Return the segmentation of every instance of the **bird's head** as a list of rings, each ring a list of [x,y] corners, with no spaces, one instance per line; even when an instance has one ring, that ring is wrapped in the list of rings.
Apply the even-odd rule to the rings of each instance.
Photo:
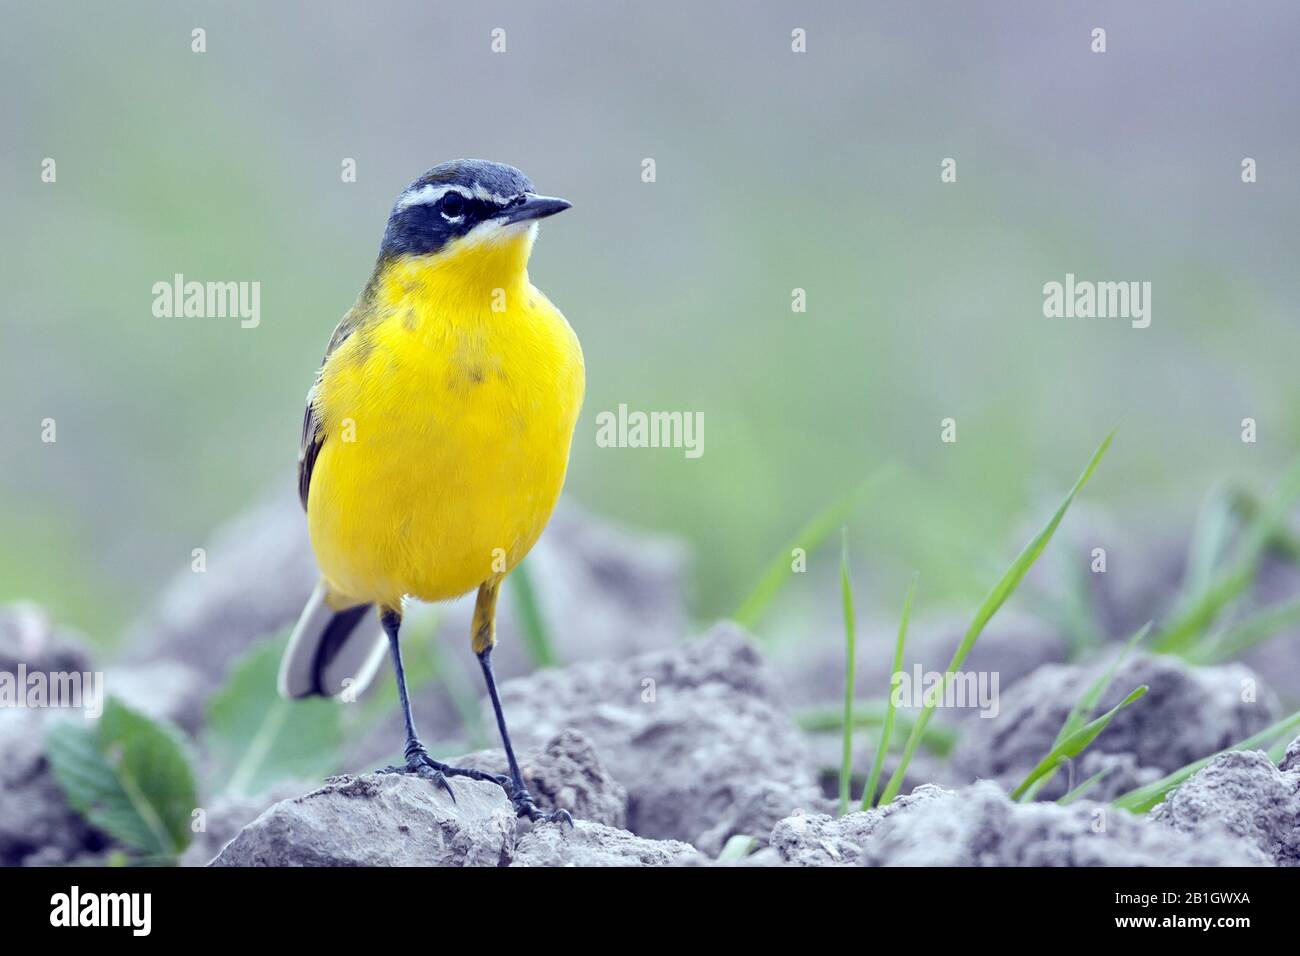
[[[453,160],[434,167],[406,188],[395,202],[386,227],[380,256],[386,260],[421,257],[430,264],[452,264],[476,267],[474,271],[516,267],[521,271],[526,265],[539,220],[569,208],[571,204],[563,199],[537,195],[532,183],[517,167],[481,160]]]

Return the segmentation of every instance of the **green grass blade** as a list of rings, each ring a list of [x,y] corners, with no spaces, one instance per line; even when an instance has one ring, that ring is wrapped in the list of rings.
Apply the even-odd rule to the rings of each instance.
[[[1267,545],[1270,550],[1286,560],[1295,563],[1300,562],[1300,539],[1284,524],[1276,528]],[[1234,489],[1232,496],[1234,510],[1239,519],[1248,522],[1260,512],[1261,506],[1258,498],[1245,489]]]
[[[819,549],[836,529],[843,526],[870,490],[882,481],[890,469],[881,469],[865,479],[849,492],[809,520],[765,568],[756,585],[731,616],[737,623],[752,631],[792,576],[791,553],[799,547],[808,555]]]
[[[848,808],[852,771],[853,710],[856,677],[856,624],[854,608],[852,582],[849,566],[848,529],[843,527],[840,569],[841,596],[845,630],[846,654],[841,766],[839,780],[839,801],[838,816],[846,813]]]
[[[1213,637],[1191,648],[1187,655],[1188,659],[1194,663],[1203,664],[1227,660],[1256,645],[1275,637],[1300,623],[1300,597],[1266,607],[1245,618]]]
[[[1097,616],[1097,608],[1092,589],[1092,573],[1087,564],[1070,560],[1065,566],[1066,603],[1062,613],[1058,613],[1066,640],[1070,659],[1077,660],[1105,643],[1106,638]]]
[[[1117,670],[1135,647],[1145,638],[1153,625],[1149,622],[1131,637],[1105,670],[1089,687],[1072,708],[1051,745],[1055,748],[1090,720],[1101,698],[1109,687]],[[1056,768],[1043,775],[1024,794],[1026,800],[1034,799],[1039,791],[1055,776]]]
[[[758,845],[757,839],[751,835],[743,834],[737,834],[730,837],[719,853],[718,862],[733,862],[741,860],[752,854]]]
[[[529,569],[525,561],[515,568],[509,578],[523,631],[522,637],[524,645],[536,667],[541,668],[556,666],[558,659],[536,593]]]
[[[450,659],[437,637],[425,643],[423,649],[431,665],[433,676],[447,692],[460,719],[467,743],[473,748],[480,749],[490,746],[495,740],[484,732],[478,687],[473,680],[479,675],[467,675],[459,660]]]
[[[1054,741],[1054,746],[1085,725],[1113,680],[1115,674],[1132,651],[1150,632],[1153,622],[1148,622],[1131,637],[1105,670],[1090,686],[1075,704]]]
[[[1081,798],[1116,768],[1112,765],[1104,768],[1100,771],[1092,775],[1062,796],[1056,802],[1060,805],[1068,805]]]
[[[809,733],[840,733],[843,725],[843,707],[837,704],[833,706],[811,707],[796,711],[794,717],[800,728]],[[855,731],[868,728],[878,731],[883,725],[889,710],[889,700],[863,698],[854,701],[853,720]],[[954,728],[941,724],[931,724],[926,730],[921,746],[931,753],[942,757],[950,754],[958,739],[958,733]],[[905,737],[910,731],[914,722],[906,711],[894,711],[894,731],[891,744],[901,750],[901,743],[897,738],[900,733]]]
[[[1144,813],[1161,802],[1169,792],[1207,765],[1215,758],[1226,752],[1256,749],[1267,745],[1276,738],[1294,732],[1300,725],[1300,710],[1254,735],[1215,753],[1189,764],[1150,784],[1125,793],[1112,801],[1112,805],[1136,813]]]
[[[1158,651],[1179,654],[1191,654],[1197,641],[1214,622],[1226,607],[1246,592],[1255,579],[1265,551],[1276,538],[1294,502],[1300,495],[1300,457],[1289,467],[1267,507],[1261,508],[1251,521],[1245,532],[1235,560],[1199,593],[1188,593],[1181,608],[1163,629],[1154,646]]]
[[[1039,780],[1052,773],[1065,761],[1077,757],[1106,727],[1118,712],[1146,695],[1148,688],[1145,684],[1133,691],[1111,710],[1074,731],[1050,751],[1011,794],[1012,800],[1021,800]]]
[[[883,762],[890,743],[896,715],[896,711],[892,686],[893,675],[898,674],[902,669],[907,634],[914,596],[919,574],[914,573],[906,594],[897,637],[894,656],[890,673],[891,677],[891,691],[887,697],[886,709],[879,742],[862,798],[861,809],[865,810],[871,807],[875,798],[883,766]]]
[[[1222,488],[1215,488],[1209,493],[1198,514],[1188,552],[1184,582],[1184,595],[1189,596],[1203,594],[1210,586],[1214,572],[1226,551],[1232,529],[1235,509],[1233,496]]]
[[[1043,529],[1030,541],[983,601],[946,671],[940,696],[947,688],[951,673],[959,669],[990,619],[1014,591],[1050,541],[1072,502],[1091,477],[1109,446],[1114,436],[1113,430],[1100,445],[1066,497]],[[936,698],[926,704],[906,743],[902,760],[891,777],[879,802],[883,805],[891,801],[901,786],[904,774],[937,704]]]

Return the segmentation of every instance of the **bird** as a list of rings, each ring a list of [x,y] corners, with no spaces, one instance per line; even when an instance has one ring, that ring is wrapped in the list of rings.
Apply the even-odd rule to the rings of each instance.
[[[383,772],[418,774],[455,796],[449,776],[489,780],[504,788],[520,818],[573,823],[566,810],[543,812],[525,785],[509,736],[492,664],[497,603],[503,582],[539,539],[561,494],[585,387],[585,366],[579,339],[561,312],[530,281],[527,266],[542,220],[572,207],[569,201],[539,194],[521,170],[494,161],[463,159],[436,164],[402,191],[391,208],[374,270],[355,303],[336,326],[307,397],[298,457],[298,488],[321,577],[291,634],[278,674],[278,690],[285,698],[356,695],[372,680],[387,650],[394,670],[406,734],[404,762]],[[502,738],[509,776],[450,766],[432,758],[417,733],[402,659],[401,626],[405,603],[448,601],[477,591],[470,636]]]

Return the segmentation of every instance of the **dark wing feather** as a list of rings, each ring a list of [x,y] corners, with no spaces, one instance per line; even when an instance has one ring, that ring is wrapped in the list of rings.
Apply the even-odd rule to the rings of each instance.
[[[314,384],[308,393],[302,428],[298,458],[298,490],[303,509],[306,510],[313,469],[325,437],[315,413],[315,400],[320,381],[321,372],[332,353],[363,323],[364,315],[357,306],[345,315],[336,328],[328,345]]]
[[[314,408],[315,387],[309,392],[304,417],[298,459],[298,491],[303,508],[306,512],[311,478],[315,463],[324,439],[319,430]]]

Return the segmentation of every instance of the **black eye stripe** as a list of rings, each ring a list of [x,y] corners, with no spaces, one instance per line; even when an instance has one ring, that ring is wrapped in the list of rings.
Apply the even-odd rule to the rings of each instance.
[[[503,209],[512,207],[524,201],[523,197],[519,197],[503,205],[488,200],[475,197],[468,198],[457,192],[449,192],[440,199],[437,207],[439,212],[448,217],[453,218],[463,216],[468,220],[483,220],[495,215]]]

